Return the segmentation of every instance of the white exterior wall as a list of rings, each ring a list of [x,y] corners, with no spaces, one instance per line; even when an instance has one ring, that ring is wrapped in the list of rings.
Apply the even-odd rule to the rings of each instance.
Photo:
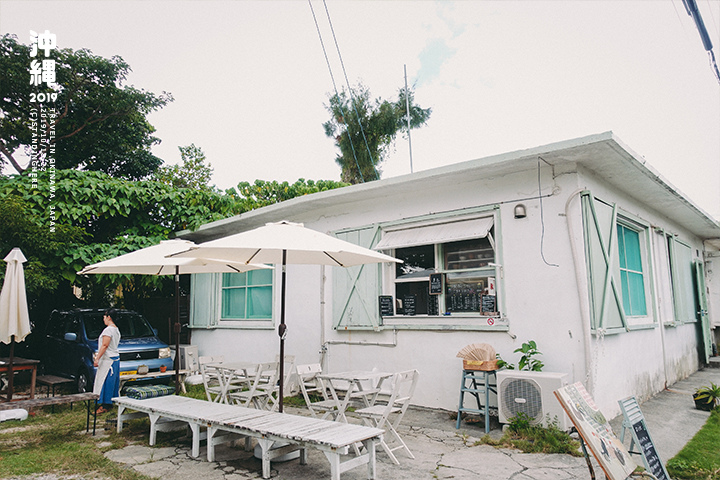
[[[545,364],[544,371],[569,373],[571,381],[581,381],[587,385],[602,412],[610,418],[619,413],[618,400],[634,394],[641,401],[699,368],[695,324],[667,327],[659,326],[596,338],[588,336],[587,283],[578,192],[587,188],[599,199],[617,203],[623,210],[676,233],[702,252],[702,243],[687,231],[583,170],[553,171],[543,164],[541,178],[543,195],[555,193],[542,199],[542,214],[537,197],[538,185],[536,169],[487,179],[468,175],[450,178],[438,176],[431,185],[422,185],[413,193],[402,191],[375,199],[323,207],[288,219],[319,231],[329,232],[470,207],[500,204],[495,233],[502,253],[503,278],[496,283],[503,293],[509,331],[468,331],[432,330],[333,331],[332,284],[333,267],[289,266],[287,270],[287,324],[286,355],[296,355],[296,364],[321,362],[327,371],[370,369],[397,371],[414,368],[421,373],[413,404],[455,411],[457,407],[462,364],[455,354],[470,343],[490,343],[505,360],[516,364],[520,355],[512,352],[524,342],[535,339]],[[231,360],[266,361],[277,355],[279,340],[274,330],[239,330],[219,328],[212,330],[193,329],[193,343],[198,345],[201,355],[222,354]],[[515,219],[512,209],[520,202],[527,207],[527,218]],[[577,256],[574,260],[568,221],[571,225]],[[594,364],[590,371],[585,370],[588,360]],[[275,292],[280,291],[277,270]],[[276,313],[279,309],[279,298],[276,294]]]

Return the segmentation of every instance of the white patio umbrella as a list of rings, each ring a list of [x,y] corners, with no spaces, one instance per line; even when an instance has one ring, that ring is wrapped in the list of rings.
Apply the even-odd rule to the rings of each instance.
[[[6,273],[0,297],[0,342],[10,345],[8,380],[8,401],[12,400],[13,388],[13,373],[12,368],[14,360],[14,350],[15,342],[23,341],[30,332],[30,325],[23,267],[22,264],[27,261],[20,249],[16,247],[3,259],[7,262]]]
[[[87,266],[77,274],[130,274],[153,275],[175,275],[175,297],[176,317],[174,327],[174,335],[176,348],[175,363],[175,372],[176,393],[179,393],[179,336],[180,332],[179,313],[179,276],[183,274],[206,273],[228,273],[243,272],[255,269],[270,268],[264,265],[248,263],[248,264],[193,258],[167,257],[169,255],[185,251],[196,246],[192,241],[176,239],[163,241],[158,244]]]
[[[212,259],[229,261],[247,264],[251,262],[282,265],[281,290],[281,311],[278,332],[280,339],[280,362],[279,411],[283,412],[284,344],[287,328],[285,322],[286,264],[325,265],[348,267],[365,264],[402,261],[389,256],[304,227],[302,224],[283,221],[276,223],[269,223],[264,226],[248,231],[200,244],[183,253],[176,254],[175,257]]]

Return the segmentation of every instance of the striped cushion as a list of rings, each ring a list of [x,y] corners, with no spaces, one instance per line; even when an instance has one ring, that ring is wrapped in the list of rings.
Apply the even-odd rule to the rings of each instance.
[[[125,395],[131,398],[140,400],[143,399],[152,398],[167,395],[171,395],[175,393],[175,388],[167,385],[147,385],[147,386],[125,387]]]

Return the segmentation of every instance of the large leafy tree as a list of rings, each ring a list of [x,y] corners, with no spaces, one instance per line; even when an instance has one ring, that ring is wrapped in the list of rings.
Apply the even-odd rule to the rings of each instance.
[[[257,180],[253,183],[245,182],[241,182],[237,185],[237,189],[231,189],[226,192],[236,198],[243,206],[244,210],[252,210],[291,199],[296,197],[347,186],[347,183],[325,180],[318,180],[317,182],[312,180],[298,179],[295,183],[291,184],[287,182],[269,181]]]
[[[108,59],[94,55],[87,49],[75,51],[68,49],[51,50],[51,56],[55,61],[56,85],[53,91],[44,82],[38,86],[31,85],[29,69],[32,60],[30,47],[19,43],[14,35],[8,34],[0,37],[0,166],[9,164],[20,174],[29,168],[21,166],[20,152],[30,155],[33,141],[32,111],[41,105],[32,101],[34,94],[57,93],[57,99],[41,103],[44,109],[54,108],[58,115],[44,126],[46,131],[54,129],[55,136],[38,150],[38,162],[47,162],[50,149],[54,149],[52,156],[58,169],[80,169],[103,172],[115,177],[134,179],[147,178],[163,161],[150,153],[150,147],[160,141],[153,135],[156,129],[147,121],[147,115],[172,101],[172,96],[164,91],[159,95],[124,84],[131,67],[118,56]]]
[[[360,83],[356,88],[351,88],[349,93],[344,90],[330,97],[327,109],[331,115],[331,119],[323,124],[326,135],[334,139],[341,152],[336,158],[336,162],[342,167],[341,181],[354,184],[379,179],[381,174],[380,166],[399,132],[408,132],[408,115],[407,104],[409,100],[410,129],[424,125],[430,117],[431,108],[424,109],[415,104],[413,89],[400,88],[397,100],[393,101],[379,99],[371,99],[369,89]]]
[[[189,188],[205,190],[213,190],[213,186],[210,183],[212,177],[213,171],[211,164],[206,162],[206,157],[201,148],[192,144],[186,147],[178,147],[181,155],[182,164],[178,165],[163,165],[158,168],[153,177],[160,182],[169,185],[180,188]]]

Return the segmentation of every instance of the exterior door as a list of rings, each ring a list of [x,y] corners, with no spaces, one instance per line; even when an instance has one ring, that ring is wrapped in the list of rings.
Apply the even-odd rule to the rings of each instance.
[[[701,355],[701,359],[704,359],[705,364],[709,363],[712,352],[712,333],[710,327],[708,313],[708,307],[707,292],[705,284],[703,263],[700,261],[693,262],[695,274],[696,300],[697,316],[701,330],[702,347]]]

